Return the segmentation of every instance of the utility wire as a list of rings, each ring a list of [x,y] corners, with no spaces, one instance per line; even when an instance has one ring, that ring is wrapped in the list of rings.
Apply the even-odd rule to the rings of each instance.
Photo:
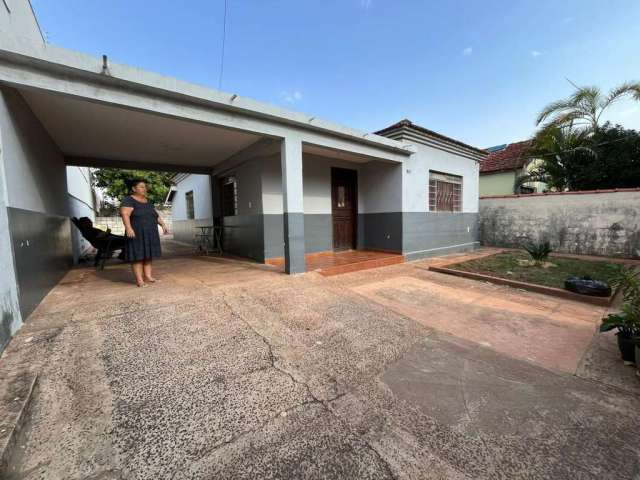
[[[226,34],[227,12],[227,7],[228,0],[224,0],[224,7],[223,28],[222,45],[220,65],[219,76],[218,89],[221,90],[224,68],[224,58],[225,52]]]

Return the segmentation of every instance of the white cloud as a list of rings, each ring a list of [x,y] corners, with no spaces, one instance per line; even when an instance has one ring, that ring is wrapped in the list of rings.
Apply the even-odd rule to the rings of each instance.
[[[360,3],[361,7],[367,10],[372,6],[372,0],[360,0]]]
[[[467,47],[461,51],[463,56],[468,56],[472,54],[473,50],[473,48],[471,47]]]
[[[284,91],[280,93],[280,96],[285,102],[290,103],[295,103],[303,99],[303,95],[299,90],[295,90],[293,91]]]
[[[532,50],[531,52],[531,56],[535,58],[541,56],[542,54],[542,52],[536,50]]]

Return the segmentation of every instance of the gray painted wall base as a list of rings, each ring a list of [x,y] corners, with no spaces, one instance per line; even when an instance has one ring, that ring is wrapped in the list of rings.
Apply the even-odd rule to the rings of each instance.
[[[358,248],[380,250],[401,253],[402,251],[403,219],[401,212],[391,212],[389,213],[372,213],[358,214],[358,240],[357,244]]]
[[[311,253],[328,251],[333,248],[332,223],[332,218],[331,214],[304,214],[304,237],[305,253]],[[273,214],[263,215],[264,227],[264,258],[280,258],[284,256],[284,240],[283,215]]]
[[[468,245],[479,241],[478,220],[478,213],[428,212],[403,213],[402,225],[403,229],[403,252],[408,253],[434,250],[449,247]]]
[[[480,242],[474,242],[470,244],[442,247],[430,250],[411,252],[404,252],[405,260],[410,261],[419,260],[424,258],[435,257],[437,256],[463,252],[472,251],[480,247]]]
[[[478,213],[421,212],[411,213],[391,212],[381,213],[358,214],[358,248],[403,253],[411,260],[473,249],[479,247]],[[226,230],[225,249],[233,253],[260,261],[272,258],[282,258],[284,254],[284,239],[283,214],[259,215],[226,217],[225,224],[229,224],[233,221],[239,227]],[[331,251],[333,247],[332,222],[332,214],[294,214],[304,219],[304,253]],[[261,255],[255,254],[261,249]]]
[[[73,259],[71,237],[71,226],[68,218],[9,207],[7,210],[17,278],[19,289],[19,300],[21,315],[24,322],[44,297],[62,278],[66,274],[73,264]]]
[[[212,218],[206,218],[204,219],[172,220],[172,228],[174,240],[181,242],[195,245],[195,235],[201,231],[196,229],[196,226],[205,226],[214,224]]]
[[[259,214],[252,214],[250,215],[241,215],[224,217],[223,223],[225,227],[223,230],[223,247],[224,251],[240,256],[250,258],[259,262],[264,262],[264,253],[265,249],[264,244],[265,239],[263,221],[263,215]]]
[[[284,247],[285,267],[286,273],[303,273],[306,271],[305,258],[305,215],[302,213],[284,213],[283,222],[285,243]]]

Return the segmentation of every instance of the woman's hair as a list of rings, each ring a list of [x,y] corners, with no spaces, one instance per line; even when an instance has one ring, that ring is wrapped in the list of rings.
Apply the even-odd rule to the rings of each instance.
[[[145,179],[140,178],[136,178],[134,179],[130,179],[125,182],[126,185],[129,193],[131,193],[132,189],[141,183],[146,183]]]

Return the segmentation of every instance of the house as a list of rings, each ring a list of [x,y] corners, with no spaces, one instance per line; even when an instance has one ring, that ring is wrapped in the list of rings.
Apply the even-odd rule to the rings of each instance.
[[[300,248],[305,254],[353,249],[376,250],[401,254],[410,259],[473,248],[477,245],[477,190],[478,162],[486,155],[483,151],[414,124],[407,119],[375,133],[412,148],[413,154],[400,164],[312,149],[302,152],[302,204]],[[223,242],[225,251],[261,262],[270,262],[285,256],[284,227],[280,146],[273,142],[265,142],[231,158],[215,169],[214,186],[208,177],[198,174],[175,176],[176,191],[173,197],[174,238],[181,241],[193,241],[196,225],[210,225],[216,217],[223,226]]]
[[[305,272],[306,253],[359,248],[399,253],[411,259],[475,248],[478,244],[479,164],[488,153],[404,120],[375,133],[363,132],[308,115],[272,106],[232,93],[222,92],[113,62],[106,56],[98,58],[51,45],[44,40],[28,0],[13,0],[10,9],[0,5],[0,305],[2,309],[0,349],[73,264],[71,217],[82,208],[69,198],[67,167],[107,167],[172,171],[186,174],[178,183],[175,202],[177,233],[190,232],[195,222],[217,218],[224,227],[224,248],[229,252],[262,262],[282,258],[287,273]]]
[[[531,145],[531,141],[528,140],[509,144],[505,144],[493,147],[487,149],[488,155],[480,164],[480,196],[501,195],[510,195],[518,193],[534,193],[544,191],[545,184],[540,182],[519,182],[518,180],[537,166],[537,160],[530,157],[527,152]]]

